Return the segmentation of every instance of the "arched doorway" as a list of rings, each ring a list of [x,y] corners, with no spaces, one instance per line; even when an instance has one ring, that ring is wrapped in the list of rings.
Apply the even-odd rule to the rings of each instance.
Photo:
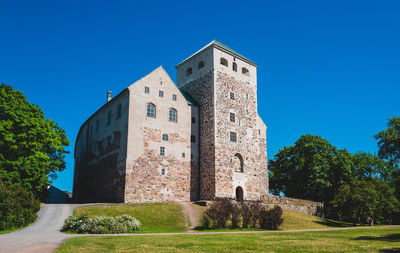
[[[243,202],[244,198],[243,197],[243,191],[242,187],[238,186],[236,189],[236,200],[240,202]]]

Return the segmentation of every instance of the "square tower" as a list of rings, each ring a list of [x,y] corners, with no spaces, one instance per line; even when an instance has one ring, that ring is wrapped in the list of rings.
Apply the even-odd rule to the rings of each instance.
[[[268,179],[266,145],[266,127],[257,112],[257,65],[243,56],[219,42],[214,40],[194,54],[176,66],[178,87],[191,95],[200,104],[200,160],[199,164],[200,170],[200,199],[213,199],[217,197],[224,197],[251,200],[257,200],[268,194]]]

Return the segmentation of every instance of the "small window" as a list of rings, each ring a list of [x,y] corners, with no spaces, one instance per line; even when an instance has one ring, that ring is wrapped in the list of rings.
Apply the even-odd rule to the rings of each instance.
[[[121,104],[118,104],[117,111],[117,119],[120,119],[121,117]]]
[[[146,86],[145,89],[145,93],[148,94],[149,94],[149,92],[150,88]]]
[[[169,112],[169,121],[173,122],[177,122],[177,111],[174,109],[170,109]]]
[[[261,134],[260,128],[258,131],[259,135]]]
[[[194,154],[191,154],[191,158],[192,160],[194,156],[192,155]]]
[[[173,101],[177,101],[177,95],[176,94],[172,94],[172,99]]]
[[[193,71],[191,67],[187,69],[186,72],[186,76],[187,76],[191,75]]]
[[[237,72],[237,64],[234,62],[232,66],[233,71]]]
[[[250,114],[249,113],[248,109],[246,109],[246,115]]]
[[[196,143],[196,136],[195,135],[191,135],[191,143]]]
[[[160,156],[165,156],[165,147],[160,147]]]
[[[230,141],[233,142],[237,142],[237,137],[235,132],[230,132]]]
[[[196,123],[196,118],[194,117],[191,118],[191,123],[194,124]]]
[[[182,153],[182,158],[185,158],[185,153]]]
[[[165,169],[162,169],[161,172],[162,175],[165,175]]]
[[[198,69],[200,69],[204,67],[204,62],[202,61],[200,61],[198,65]]]
[[[247,75],[245,76],[249,76],[249,70],[248,69],[243,67],[242,70],[242,74]]]
[[[225,66],[228,67],[228,61],[224,58],[220,58],[220,64]]]
[[[234,93],[232,92],[230,92],[230,99],[233,100],[235,99]]]
[[[159,90],[159,97],[163,97],[164,96],[164,92],[161,90]]]
[[[111,109],[109,112],[108,110],[107,121],[107,125],[110,125],[111,121],[112,113]]]
[[[235,122],[235,114],[234,113],[230,113],[230,122],[236,123]]]
[[[245,94],[246,99],[248,99],[248,94]]]
[[[148,105],[147,103],[147,117],[157,118],[156,117],[156,106],[153,104],[149,103]]]
[[[163,142],[164,141],[168,141],[169,137],[168,138],[168,134],[163,134],[162,137]]]

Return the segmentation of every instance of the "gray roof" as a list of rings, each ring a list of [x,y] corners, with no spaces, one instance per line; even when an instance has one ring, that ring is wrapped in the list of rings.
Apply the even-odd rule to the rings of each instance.
[[[198,106],[198,103],[186,92],[179,89],[184,97],[190,105]]]
[[[207,49],[212,46],[221,49],[221,50],[234,55],[236,57],[246,62],[255,66],[257,66],[257,64],[230,48],[220,42],[216,40],[213,40],[205,46],[187,58],[176,66],[176,68],[177,68],[184,63],[190,59],[194,56],[203,51]]]

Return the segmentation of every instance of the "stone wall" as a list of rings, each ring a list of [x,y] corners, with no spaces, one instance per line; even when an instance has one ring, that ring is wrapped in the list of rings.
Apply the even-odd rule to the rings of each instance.
[[[287,210],[295,211],[307,214],[309,215],[322,216],[323,207],[323,203],[321,202],[316,202],[298,199],[289,198],[280,196],[268,195],[267,195],[263,197],[263,201],[268,207],[272,207],[276,205],[280,206],[282,209]]]

